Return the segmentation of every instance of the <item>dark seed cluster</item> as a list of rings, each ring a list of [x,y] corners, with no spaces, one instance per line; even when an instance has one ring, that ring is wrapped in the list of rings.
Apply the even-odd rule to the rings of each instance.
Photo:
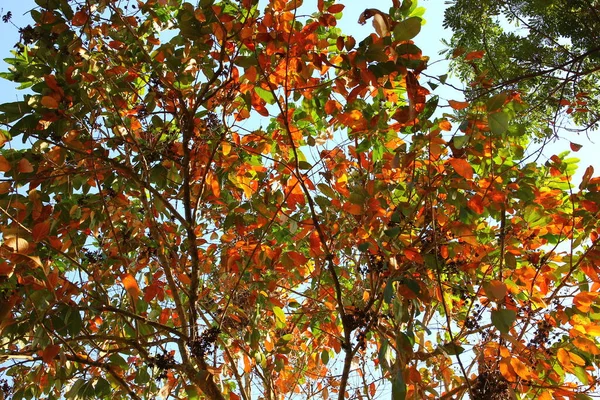
[[[172,353],[162,353],[164,354],[159,354],[155,356],[150,358],[149,366],[158,368],[160,372],[156,379],[162,379],[166,378],[168,370],[176,366],[176,362]]]
[[[489,372],[484,372],[479,375],[472,389],[473,400],[507,400],[511,398],[510,395],[508,382],[504,378],[499,371],[491,371]]]
[[[8,381],[4,379],[0,379],[0,392],[2,392],[4,396],[4,398],[11,398],[9,397],[12,393],[13,388],[12,387],[8,382]]]
[[[190,349],[193,355],[197,357],[203,357],[207,354],[214,351],[215,349],[214,345],[218,338],[218,335],[222,332],[219,328],[215,326],[210,328],[206,330],[201,334],[199,338],[193,341],[189,345]]]

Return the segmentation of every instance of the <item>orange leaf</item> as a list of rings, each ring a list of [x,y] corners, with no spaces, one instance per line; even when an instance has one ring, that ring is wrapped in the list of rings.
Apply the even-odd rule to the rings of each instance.
[[[11,167],[10,163],[8,162],[4,156],[0,155],[0,172],[5,172],[10,171]]]
[[[231,400],[239,400],[242,398],[236,394],[232,392],[231,391],[229,395],[230,399]]]
[[[410,260],[417,263],[421,264],[423,263],[423,259],[420,253],[414,249],[405,249],[404,251],[404,255]]]
[[[50,96],[43,96],[41,100],[41,104],[45,107],[51,109],[58,109],[59,107],[59,102],[54,97]]]
[[[189,285],[191,284],[191,280],[189,276],[188,275],[184,273],[179,273],[181,274],[178,274],[179,281],[184,285]]]
[[[451,123],[447,120],[444,120],[440,122],[438,124],[439,128],[445,131],[450,131],[452,127]]]
[[[138,285],[136,280],[135,279],[131,274],[127,273],[122,278],[122,282],[125,289],[133,298],[138,298],[141,292]]]
[[[32,230],[32,237],[34,242],[39,242],[45,239],[48,235],[50,231],[50,221],[46,221],[35,224]]]
[[[465,56],[465,60],[468,61],[475,59],[479,59],[483,57],[485,53],[484,49],[479,51],[474,51],[469,53]]]
[[[480,195],[476,195],[469,199],[467,203],[468,207],[476,213],[481,215],[484,211],[484,207],[482,199]]]
[[[566,370],[570,371],[573,368],[570,358],[568,351],[567,351],[563,348],[559,348],[557,352],[557,357],[559,362]]]
[[[511,357],[510,363],[517,375],[523,379],[528,380],[531,378],[531,372],[528,366],[517,358],[513,357],[512,359]]]
[[[570,147],[572,151],[577,152],[582,148],[582,145],[571,142],[570,143]]]
[[[452,100],[449,100],[448,102],[451,107],[456,110],[460,110],[465,108],[469,106],[469,102],[464,102]]]
[[[600,293],[596,292],[581,292],[576,295],[573,299],[573,303],[577,309],[583,312],[588,312],[593,304]]]
[[[511,364],[509,359],[505,357],[500,360],[499,364],[499,368],[501,373],[503,377],[509,381],[514,381],[516,376],[515,370],[514,369]]]
[[[465,159],[459,158],[450,158],[447,163],[451,164],[454,169],[459,175],[468,180],[472,179],[474,174],[473,168],[471,166]]]
[[[24,158],[20,160],[17,166],[17,168],[18,172],[25,173],[30,173],[34,171],[33,167],[29,161],[26,159]]]

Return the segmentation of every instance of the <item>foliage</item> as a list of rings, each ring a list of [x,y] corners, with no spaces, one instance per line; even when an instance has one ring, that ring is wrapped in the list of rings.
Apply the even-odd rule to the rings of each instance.
[[[532,399],[584,398],[597,387],[600,326],[598,225],[599,181],[588,167],[581,183],[571,181],[578,161],[563,152],[541,166],[527,152],[531,137],[516,116],[528,107],[517,92],[509,91],[467,102],[450,101],[455,113],[433,116],[439,100],[419,83],[427,60],[414,42],[423,10],[409,1],[395,2],[388,13],[368,8],[360,22],[374,21],[374,33],[363,39],[343,34],[336,26],[345,6],[333,1],[320,0],[310,16],[301,17],[297,1],[273,0],[261,11],[255,1],[182,3],[177,0],[154,0],[125,5],[112,1],[41,0],[31,14],[36,25],[22,29],[22,40],[4,77],[31,91],[20,101],[0,106],[3,141],[0,159],[1,264],[2,372],[12,387],[14,399],[188,398],[192,399],[375,398],[391,390],[393,399],[509,398],[513,392]]]
[[[463,0],[454,0],[446,12],[445,25],[453,30],[452,40],[448,42],[453,51],[455,69],[463,79],[475,79],[483,84],[471,91],[470,97],[475,97],[484,93],[496,93],[508,90],[519,89],[530,106],[526,112],[526,118],[535,122],[532,130],[550,136],[565,128],[581,131],[597,128],[600,117],[599,93],[597,84],[600,59],[600,48],[598,44],[598,34],[600,27],[600,6],[597,1],[583,0],[486,0],[476,3]],[[475,58],[474,52],[480,52]]]

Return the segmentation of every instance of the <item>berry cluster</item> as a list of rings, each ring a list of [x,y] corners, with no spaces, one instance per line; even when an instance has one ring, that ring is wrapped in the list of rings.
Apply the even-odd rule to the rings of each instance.
[[[4,397],[5,398],[9,398],[12,392],[12,387],[8,382],[6,379],[0,379],[0,392],[3,393]]]
[[[550,334],[553,327],[548,321],[545,320],[540,322],[539,321],[536,332],[534,336],[529,343],[527,347],[533,347],[537,348],[541,347],[545,347],[550,344]]]
[[[357,267],[359,273],[364,276],[371,273],[380,273],[385,271],[386,265],[384,257],[382,253],[378,252],[377,254],[373,254],[369,253],[368,258],[366,265],[359,264]]]
[[[150,362],[148,363],[151,368],[155,366],[161,371],[157,377],[157,379],[161,379],[166,378],[168,370],[172,368],[176,365],[173,352],[168,352],[170,353],[165,353],[157,355],[153,357],[150,357]]]
[[[214,326],[206,330],[201,334],[199,338],[189,343],[190,350],[194,356],[199,357],[204,357],[208,353],[214,351],[214,345],[221,331],[218,327]]]
[[[491,372],[484,372],[480,374],[472,388],[471,392],[473,396],[473,400],[507,400],[511,398],[508,383],[498,370]]]

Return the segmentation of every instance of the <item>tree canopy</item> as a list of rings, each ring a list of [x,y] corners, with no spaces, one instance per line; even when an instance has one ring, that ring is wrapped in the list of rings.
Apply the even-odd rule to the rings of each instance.
[[[454,0],[446,11],[445,25],[453,30],[453,37],[447,41],[451,53],[455,56],[468,52],[480,52],[471,58],[457,57],[452,65],[464,81],[476,80],[482,84],[471,89],[470,97],[509,90],[518,89],[529,105],[525,117],[536,122],[531,129],[540,136],[556,136],[558,132],[567,129],[584,132],[597,129],[600,118],[599,89],[597,83],[599,75],[600,49],[598,45],[600,32],[600,2],[593,0],[487,0],[476,3],[464,0]]]
[[[587,399],[598,388],[600,323],[599,179],[588,166],[580,182],[572,180],[579,161],[566,151],[541,164],[530,150],[540,120],[524,118],[533,94],[528,86],[495,88],[482,78],[469,82],[479,94],[466,100],[443,99],[431,93],[440,80],[424,83],[428,58],[418,46],[424,10],[413,1],[392,1],[388,10],[366,9],[357,23],[373,23],[371,35],[357,38],[337,28],[345,7],[334,0],[320,0],[307,14],[299,1],[201,0],[195,4],[178,0],[116,1],[37,0],[32,25],[21,28],[21,39],[3,76],[27,90],[20,101],[1,105],[0,185],[0,308],[2,393],[16,399],[269,399],[298,398],[399,399]],[[466,63],[481,56],[477,48],[458,56]]]

